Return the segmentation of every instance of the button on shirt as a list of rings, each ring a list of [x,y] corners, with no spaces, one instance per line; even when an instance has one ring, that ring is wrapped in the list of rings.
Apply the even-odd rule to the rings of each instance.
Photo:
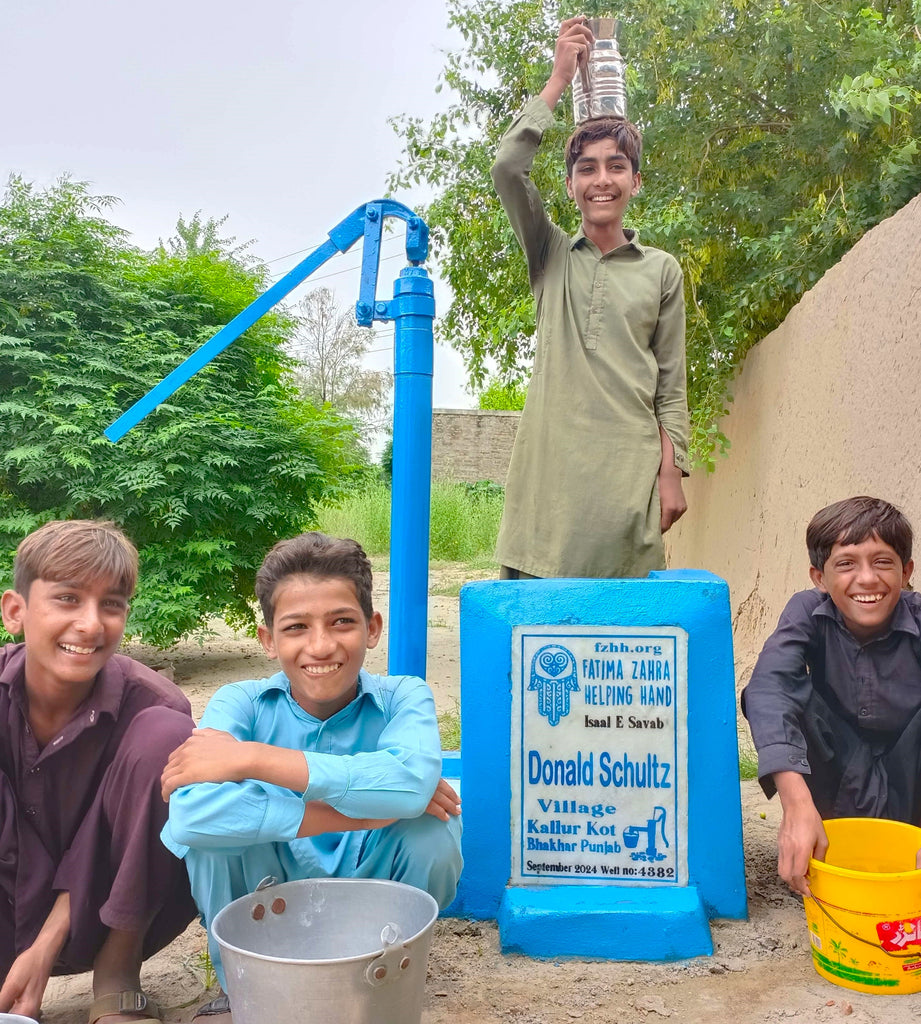
[[[828,595],[816,589],[795,594],[784,609],[776,630],[766,642],[741,700],[759,757],[759,778],[787,769],[807,774],[809,767],[800,719],[813,690],[842,714],[869,740],[894,741],[921,706],[921,594],[905,591],[900,596],[888,632],[864,644],[849,632],[839,611]]]
[[[441,776],[441,748],[433,697],[425,681],[412,676],[376,676],[360,670],[358,695],[349,705],[327,720],[316,719],[301,708],[291,695],[290,684],[283,672],[266,679],[227,684],[213,696],[199,725],[227,732],[238,739],[303,751],[309,770],[309,786],[303,794],[259,781],[195,784],[175,791],[170,798],[170,817],[161,835],[164,842],[177,856],[184,857],[190,847],[229,852],[260,843],[285,843],[301,877],[349,873],[356,868],[365,833],[359,830],[297,839],[306,801],[321,800],[350,818],[411,818],[423,814]]]
[[[538,97],[530,101],[502,139],[492,173],[496,190],[526,257],[536,308],[537,331],[534,367],[511,458],[496,556],[502,564],[539,576],[609,577],[642,575],[665,566],[656,483],[661,459],[660,423],[673,442],[676,466],[688,471],[684,295],[681,268],[672,255],[640,243],[635,231],[626,230],[627,244],[604,254],[580,230],[572,238],[550,220],[529,173],[543,133],[554,121],[546,101]]]

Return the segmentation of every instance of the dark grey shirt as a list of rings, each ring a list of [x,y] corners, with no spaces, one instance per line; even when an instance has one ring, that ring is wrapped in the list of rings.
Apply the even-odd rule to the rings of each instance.
[[[828,595],[816,589],[795,593],[781,615],[776,629],[766,642],[741,700],[758,754],[760,779],[780,771],[810,772],[801,718],[813,691],[868,739],[895,739],[921,707],[921,594],[908,591],[901,593],[888,633],[863,644],[847,630],[840,613]]]

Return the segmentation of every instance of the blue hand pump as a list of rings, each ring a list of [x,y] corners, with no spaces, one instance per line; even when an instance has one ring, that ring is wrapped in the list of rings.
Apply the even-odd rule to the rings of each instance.
[[[427,589],[431,482],[431,434],[434,300],[432,280],[422,265],[428,254],[428,227],[413,211],[396,201],[384,199],[364,204],[329,231],[328,239],[226,325],[117,419],[103,433],[115,443],[337,252],[347,251],[363,237],[360,289],[355,316],[360,327],[393,320],[395,329],[394,369],[393,470],[391,513],[389,673],[426,676]],[[375,300],[384,218],[393,216],[406,222],[405,253],[410,265],[402,269],[394,284],[392,301]]]

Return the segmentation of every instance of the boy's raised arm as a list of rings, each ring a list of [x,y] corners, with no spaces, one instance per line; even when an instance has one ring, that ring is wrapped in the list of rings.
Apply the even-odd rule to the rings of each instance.
[[[549,246],[556,235],[561,241],[567,237],[548,217],[540,195],[530,175],[536,153],[544,132],[552,123],[552,110],[569,84],[581,54],[590,49],[593,38],[582,16],[563,22],[557,43],[552,74],[539,97],[532,99],[513,121],[500,142],[491,174],[495,189],[526,258],[532,285],[540,277]]]
[[[561,23],[555,47],[553,67],[550,77],[540,95],[552,111],[574,78],[578,66],[584,63],[590,54],[594,39],[584,16],[580,15]]]

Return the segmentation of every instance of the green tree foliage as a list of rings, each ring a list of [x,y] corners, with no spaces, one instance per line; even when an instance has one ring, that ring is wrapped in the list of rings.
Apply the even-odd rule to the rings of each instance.
[[[237,246],[235,236],[222,237],[219,233],[229,218],[226,214],[219,218],[208,217],[203,219],[201,210],[197,210],[189,222],[180,214],[175,228],[176,234],[163,243],[161,238],[160,249],[174,256],[191,256],[212,254],[226,256],[241,264],[251,265],[256,262],[247,255],[247,251],[253,243],[253,238]]]
[[[388,486],[391,485],[393,472],[393,438],[391,433],[384,445],[380,459],[380,475],[383,482]]]
[[[527,386],[514,380],[508,381],[497,378],[492,378],[478,396],[478,404],[480,409],[487,410],[523,410],[527,394]]]
[[[232,625],[250,625],[254,573],[270,544],[309,525],[314,507],[358,471],[353,428],[333,413],[300,401],[283,347],[293,327],[284,316],[266,316],[114,446],[101,431],[263,290],[261,273],[215,251],[145,253],[127,244],[125,233],[103,216],[113,200],[90,196],[85,185],[65,179],[45,192],[13,177],[0,206],[0,376],[4,381],[0,412],[4,443],[0,458],[0,554],[7,572],[16,543],[30,530],[52,518],[107,517],[122,525],[141,553],[141,580],[128,631],[161,646],[204,627],[209,616],[224,615]]]
[[[628,111],[645,133],[644,187],[627,217],[645,241],[675,253],[685,270],[688,313],[689,397],[693,414],[693,446],[698,458],[709,464],[724,441],[717,424],[725,409],[727,386],[748,348],[781,322],[791,307],[866,231],[921,191],[921,37],[920,0],[835,0],[636,0],[622,8],[621,48],[628,60]],[[492,189],[487,172],[499,140],[511,118],[547,81],[558,22],[576,13],[610,14],[608,0],[552,3],[528,0],[447,0],[450,24],[460,31],[465,46],[448,57],[443,78],[458,100],[431,123],[404,117],[394,122],[405,143],[404,161],[392,180],[393,188],[427,180],[437,193],[427,212],[436,254],[455,298],[440,326],[442,337],[462,352],[473,384],[482,385],[492,358],[503,375],[523,376],[531,361],[534,314],[522,255]],[[571,102],[565,96],[532,171],[550,215],[568,231],[577,228],[577,210],[565,197],[562,144],[571,128]]]

